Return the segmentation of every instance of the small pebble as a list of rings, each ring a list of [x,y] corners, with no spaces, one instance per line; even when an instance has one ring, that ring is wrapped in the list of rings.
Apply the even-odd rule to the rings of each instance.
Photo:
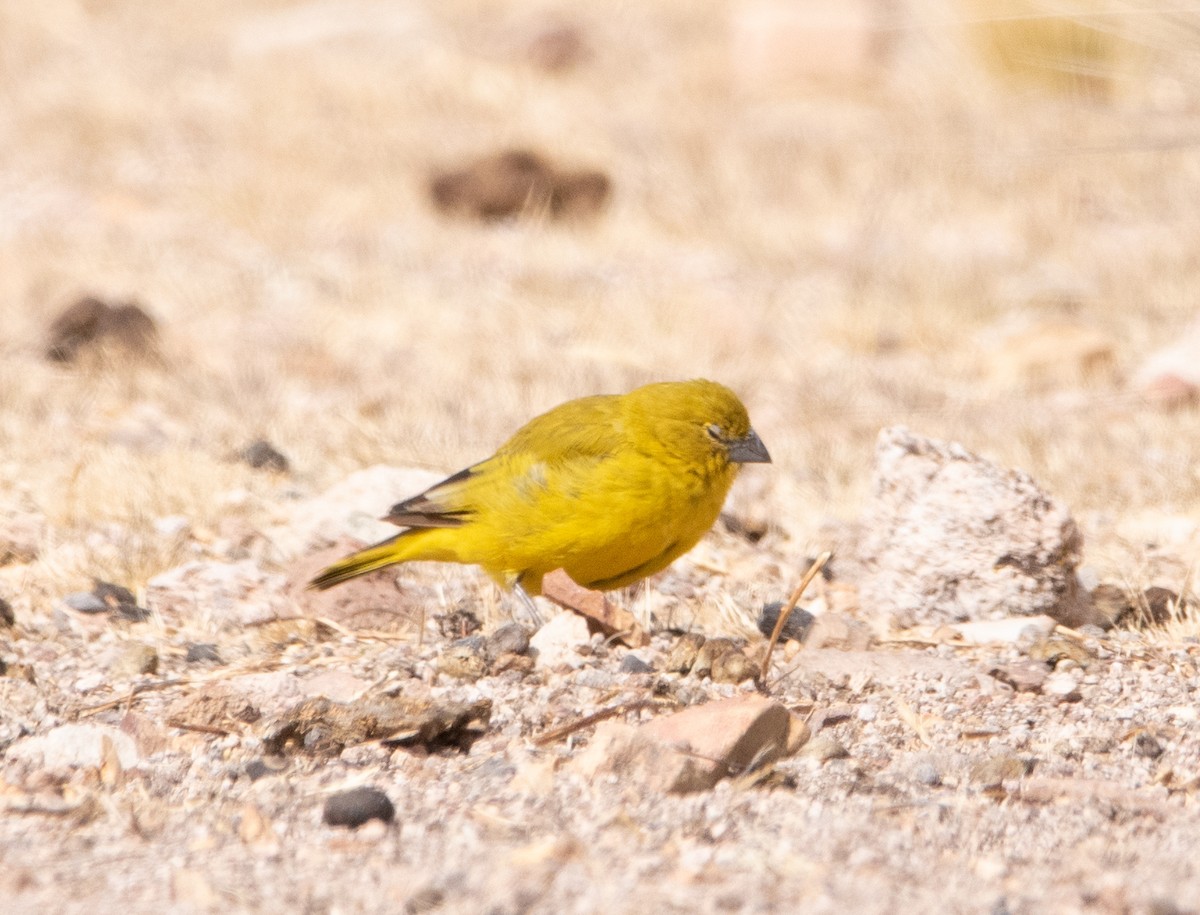
[[[800,751],[800,755],[813,758],[821,762],[825,762],[832,759],[847,758],[850,754],[844,745],[830,734],[818,734],[806,743]]]
[[[269,442],[264,439],[259,439],[249,444],[239,453],[239,457],[250,466],[255,469],[262,469],[279,473],[287,473],[290,468],[290,463],[287,458]]]
[[[1079,701],[1082,697],[1078,690],[1078,680],[1072,673],[1056,672],[1047,677],[1042,686],[1042,694],[1069,702]]]
[[[499,627],[486,638],[486,655],[490,661],[506,653],[510,654],[523,655],[528,651],[530,642],[530,633],[524,626],[515,622],[510,622]]]
[[[634,653],[630,652],[623,657],[619,666],[619,670],[624,673],[632,673],[637,674],[652,673],[654,669],[653,666]]]
[[[913,772],[913,776],[916,782],[923,785],[931,787],[935,787],[941,784],[942,780],[939,771],[933,763],[927,761],[917,764]]]
[[[780,635],[780,641],[785,642],[791,640],[802,642],[806,637],[815,619],[812,614],[796,606],[788,616]],[[774,602],[766,605],[762,608],[757,623],[759,631],[767,638],[771,637],[784,606],[784,602]]]
[[[214,644],[210,643],[193,643],[188,645],[187,651],[185,659],[187,663],[212,662],[219,664],[224,662],[218,653]]]
[[[485,675],[488,667],[485,640],[482,636],[469,636],[453,641],[438,657],[437,664],[439,670],[449,676],[470,680],[476,680]]]
[[[108,612],[109,606],[101,599],[91,592],[76,592],[63,597],[63,603],[71,609],[82,613],[95,614]]]
[[[129,678],[158,673],[159,657],[157,652],[152,646],[141,643],[131,643],[123,651],[111,667],[111,674],[114,679]]]
[[[93,595],[105,603],[111,609],[115,609],[124,604],[136,604],[136,597],[128,588],[112,583],[96,579]]]
[[[332,826],[343,826],[354,829],[373,819],[377,819],[386,824],[393,822],[395,815],[394,806],[385,793],[377,789],[363,786],[338,793],[327,798],[323,812],[323,823]]]
[[[1137,735],[1134,742],[1134,748],[1136,753],[1141,756],[1151,759],[1156,759],[1162,755],[1164,751],[1162,744],[1151,734],[1143,732]]]

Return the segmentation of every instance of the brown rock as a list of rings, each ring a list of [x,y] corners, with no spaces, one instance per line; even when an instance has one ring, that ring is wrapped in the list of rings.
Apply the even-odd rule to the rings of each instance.
[[[485,641],[479,635],[458,640],[446,648],[437,658],[438,669],[449,676],[474,681],[487,674],[488,664]]]
[[[783,756],[790,746],[800,746],[805,735],[792,721],[793,717],[781,704],[757,695],[709,703],[658,719],[636,728],[617,721],[604,721],[597,728],[586,750],[575,759],[571,766],[589,777],[611,774],[636,790],[682,793],[709,789],[724,777],[741,774]]]
[[[466,749],[486,731],[490,719],[491,701],[460,702],[444,698],[401,696],[376,696],[349,703],[335,703],[323,698],[308,699],[294,706],[263,727],[262,740],[267,751],[278,754],[290,750],[329,755],[368,740],[378,740],[404,745],[418,744],[428,749],[449,746]]]
[[[688,673],[693,669],[700,651],[706,640],[705,636],[696,632],[690,632],[680,635],[672,647],[664,663],[663,668],[666,672]]]
[[[792,726],[792,716],[779,702],[758,696],[749,696],[694,706],[674,714],[652,720],[639,728],[639,733],[673,749],[676,756],[674,774],[668,790],[675,792],[706,790],[726,775],[743,773],[753,764],[762,764],[781,757],[786,751]]]
[[[735,643],[730,638],[707,638],[699,648],[690,672],[695,676],[703,678],[712,676],[714,661],[728,653],[737,650]]]
[[[734,646],[729,650],[717,656],[713,661],[711,671],[711,677],[714,682],[738,684],[754,678],[758,673],[758,666],[742,651]]]
[[[307,589],[308,582],[330,564],[364,545],[357,541],[344,538],[329,548],[317,551],[301,558],[288,569],[286,591],[306,617],[328,619],[355,629],[365,629],[391,633],[413,630],[421,618],[419,598],[409,593],[398,580],[395,567],[349,579],[336,587],[321,591]]]
[[[1172,621],[1176,616],[1181,606],[1180,598],[1177,593],[1167,588],[1153,586],[1143,591],[1141,604],[1145,609],[1145,613],[1151,623],[1158,625],[1162,625]]]
[[[822,733],[815,736],[804,745],[801,751],[802,756],[811,758],[823,763],[830,760],[849,757],[849,753],[845,746],[831,734]]]
[[[153,319],[138,305],[132,302],[111,305],[98,298],[89,296],[78,300],[61,312],[50,325],[47,337],[46,357],[54,361],[74,362],[83,349],[102,343],[114,343],[121,347],[127,355],[151,356],[157,349],[157,328]]]
[[[1001,665],[989,671],[990,676],[1010,686],[1017,692],[1039,692],[1050,673],[1050,669],[1047,664],[1034,661],[1027,661]]]
[[[203,686],[195,692],[176,701],[167,708],[165,719],[171,726],[223,732],[240,732],[245,724],[251,724],[261,719],[261,713],[248,696],[226,684],[215,683]]]
[[[527,214],[547,214],[555,218],[591,216],[607,202],[611,189],[610,180],[600,172],[561,170],[535,152],[518,149],[505,151],[478,159],[463,169],[443,172],[432,178],[429,191],[436,206],[447,214],[471,216],[485,221],[512,218]]]
[[[128,644],[110,668],[111,677],[117,680],[133,678],[139,676],[158,673],[159,657],[157,652],[153,646],[138,642]]]

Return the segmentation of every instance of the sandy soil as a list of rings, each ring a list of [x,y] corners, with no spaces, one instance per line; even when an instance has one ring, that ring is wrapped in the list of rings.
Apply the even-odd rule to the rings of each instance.
[[[15,614],[0,646],[0,891],[13,911],[555,911],[1174,912],[1200,908],[1193,844],[1199,756],[1195,617],[1158,627],[1077,635],[1078,657],[1031,658],[1028,639],[977,647],[877,630],[869,607],[842,607],[875,641],[781,654],[773,696],[811,721],[818,751],[776,762],[770,773],[681,797],[575,769],[589,731],[540,747],[535,737],[599,708],[652,694],[684,707],[751,689],[662,671],[678,629],[734,636],[761,652],[754,621],[763,602],[785,598],[816,551],[842,547],[864,502],[878,430],[900,423],[1022,469],[1071,508],[1083,534],[1086,581],[1187,592],[1200,538],[1199,409],[1147,401],[1135,372],[1196,319],[1200,181],[1197,11],[1113,3],[1087,38],[1089,79],[1051,77],[996,53],[1007,42],[1068,53],[1072,31],[1004,32],[999,23],[1052,21],[1022,5],[895,3],[856,44],[854,24],[817,35],[765,2],[649,3],[608,11],[577,3],[158,3],[0,0],[0,594]],[[623,671],[626,648],[593,644],[568,668],[533,667],[460,682],[437,672],[457,611],[469,610],[490,630],[514,608],[472,569],[414,569],[386,582],[383,622],[305,605],[297,621],[294,582],[309,550],[362,530],[348,510],[314,532],[315,499],[354,472],[380,464],[445,473],[486,455],[528,416],[570,397],[693,375],[717,378],[740,392],[776,462],[740,480],[729,507],[756,542],[721,527],[678,567],[621,600],[660,630],[640,655],[655,672]],[[489,726],[467,753],[364,742],[327,758],[300,753],[262,774],[264,723],[308,695],[344,699],[374,691],[493,702]],[[493,224],[438,212],[428,190],[434,173],[510,147],[608,175],[613,197],[596,217],[558,222],[546,208]],[[44,357],[52,318],[81,295],[139,303],[159,326],[156,357],[110,347],[65,364]],[[327,793],[361,783],[383,788],[397,808],[396,824],[349,831],[320,823]],[[130,587],[151,618],[77,613],[61,602],[101,580]],[[187,728],[178,704],[222,686],[263,716],[246,722],[225,707]],[[214,563],[220,579],[169,602],[148,583],[188,562]],[[58,765],[27,748],[72,723],[102,728],[69,738],[94,756]],[[237,455],[263,437],[289,458],[287,473],[253,468]],[[1059,680],[1027,691],[991,671],[1031,661]],[[365,512],[411,494],[366,488]],[[550,30],[567,62],[547,70]],[[219,660],[187,659],[193,645],[212,644]]]

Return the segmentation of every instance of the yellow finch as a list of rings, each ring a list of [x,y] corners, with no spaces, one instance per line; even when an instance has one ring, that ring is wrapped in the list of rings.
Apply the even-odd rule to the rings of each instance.
[[[420,494],[395,505],[384,519],[406,529],[393,537],[341,559],[312,580],[311,588],[324,589],[364,573],[397,563],[426,560],[480,565],[498,584],[513,589],[532,610],[528,595],[540,594],[544,575],[561,567],[579,585],[598,590],[621,588],[657,572],[694,546],[715,521],[741,463],[771,462],[766,448],[751,427],[745,407],[730,389],[706,379],[650,384],[623,395],[590,396],[565,403],[529,421],[492,456],[457,473]]]

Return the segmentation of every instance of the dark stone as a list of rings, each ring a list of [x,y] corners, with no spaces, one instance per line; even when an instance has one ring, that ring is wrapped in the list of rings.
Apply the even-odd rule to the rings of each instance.
[[[271,443],[264,439],[259,439],[244,447],[239,455],[242,460],[253,468],[266,470],[279,473],[287,473],[290,469],[290,463],[285,455],[276,449]]]
[[[325,803],[323,814],[323,820],[327,825],[357,828],[372,819],[378,819],[387,824],[393,822],[395,815],[394,806],[385,793],[377,789],[365,786],[352,789],[330,796]]]
[[[797,607],[792,610],[787,619],[780,635],[780,641],[786,641],[791,640],[803,642],[807,635],[815,619],[813,615]],[[758,629],[766,638],[770,639],[784,606],[783,602],[774,602],[764,606],[757,621]]]

